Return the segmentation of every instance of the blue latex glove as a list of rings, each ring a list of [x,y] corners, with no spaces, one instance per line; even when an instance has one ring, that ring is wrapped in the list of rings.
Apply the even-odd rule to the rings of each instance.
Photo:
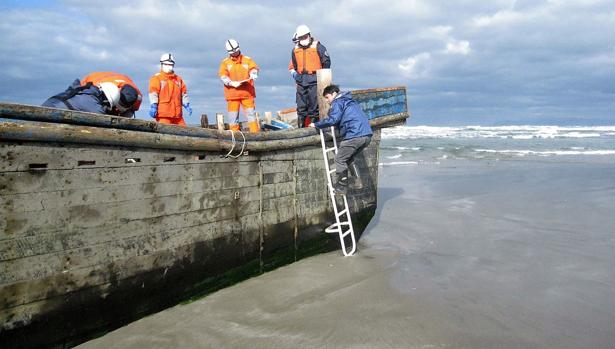
[[[185,108],[189,115],[190,117],[192,114],[192,108],[190,107],[190,103],[187,103],[182,106]]]
[[[157,113],[158,104],[157,103],[153,103],[152,105],[151,103],[149,114],[150,117],[155,118]]]
[[[293,69],[290,71],[292,78],[296,80],[296,78],[298,74],[296,71],[296,70]]]

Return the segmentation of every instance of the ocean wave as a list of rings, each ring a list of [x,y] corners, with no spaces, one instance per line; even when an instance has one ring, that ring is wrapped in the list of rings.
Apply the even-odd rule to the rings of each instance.
[[[398,155],[388,156],[385,158],[389,159],[396,159],[401,158],[402,154],[396,154]]]
[[[401,161],[399,162],[383,162],[379,163],[379,166],[394,166],[411,165],[416,165],[419,163],[416,161]]]
[[[542,156],[561,155],[615,155],[615,150],[549,150],[542,151],[532,150],[508,149],[497,150],[493,149],[474,149],[474,151],[481,153],[489,153],[506,154],[510,154],[519,156],[534,155]]]
[[[382,134],[383,139],[414,139],[437,138],[507,138],[520,140],[541,139],[566,138],[598,138],[605,137],[610,138],[615,135],[615,126],[538,126],[523,125],[519,126],[495,126],[491,127],[483,126],[470,126],[448,127],[426,126],[401,126],[393,128],[385,129]]]

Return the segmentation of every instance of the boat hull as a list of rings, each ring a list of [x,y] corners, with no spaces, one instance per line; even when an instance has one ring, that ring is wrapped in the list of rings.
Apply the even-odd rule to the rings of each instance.
[[[245,155],[235,159],[222,157],[226,152],[193,151],[49,142],[28,142],[0,140],[0,292],[0,343],[10,346],[71,345],[156,311],[318,252],[339,249],[338,236],[324,233],[324,227],[333,222],[333,213],[327,192],[321,148],[315,145]],[[376,131],[371,143],[356,159],[361,180],[348,195],[356,232],[360,235],[376,210],[380,130]]]

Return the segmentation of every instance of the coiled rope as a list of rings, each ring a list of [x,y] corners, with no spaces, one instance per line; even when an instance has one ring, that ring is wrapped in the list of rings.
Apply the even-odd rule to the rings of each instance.
[[[232,146],[228,153],[226,154],[225,158],[231,157],[232,158],[239,158],[244,152],[246,144],[246,139],[245,135],[241,130],[237,130],[241,135],[243,139],[241,150],[237,155],[232,155],[232,153],[235,147],[236,143],[236,139],[233,130],[229,130],[231,133]]]

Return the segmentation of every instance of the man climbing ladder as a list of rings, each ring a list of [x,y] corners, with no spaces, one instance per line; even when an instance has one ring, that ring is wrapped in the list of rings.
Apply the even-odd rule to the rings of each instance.
[[[323,92],[323,96],[331,106],[326,119],[310,124],[310,127],[315,127],[321,129],[334,126],[338,128],[342,139],[336,152],[335,160],[335,166],[336,180],[333,185],[336,194],[345,194],[348,186],[348,166],[359,152],[369,145],[373,133],[368,119],[363,112],[359,104],[352,99],[350,92],[340,92],[339,87],[335,85],[328,85]]]
[[[326,233],[338,233],[342,250],[345,256],[353,255],[356,249],[356,241],[346,195],[348,183],[348,165],[360,151],[369,145],[373,133],[368,120],[358,103],[352,99],[349,92],[340,93],[339,87],[335,85],[328,85],[323,92],[323,96],[331,105],[327,119],[309,125],[320,129],[321,141],[329,192],[332,202],[336,223],[325,229]],[[323,129],[330,126],[333,139],[333,147],[328,148],[326,144]],[[335,169],[330,169],[329,154],[332,150],[335,154]],[[339,128],[342,139],[338,147],[334,134],[335,127]],[[340,211],[336,195],[341,196],[343,205]],[[350,247],[347,246],[348,236],[350,240]],[[335,171],[335,182],[331,177]]]

